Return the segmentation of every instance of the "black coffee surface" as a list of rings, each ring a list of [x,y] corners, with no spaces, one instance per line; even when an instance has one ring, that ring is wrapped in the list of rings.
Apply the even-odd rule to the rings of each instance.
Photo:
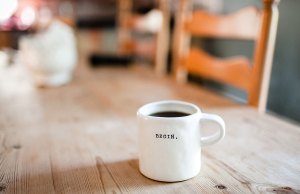
[[[150,116],[159,117],[182,117],[190,115],[190,114],[184,112],[170,111],[166,111],[162,112],[158,112],[150,114]]]

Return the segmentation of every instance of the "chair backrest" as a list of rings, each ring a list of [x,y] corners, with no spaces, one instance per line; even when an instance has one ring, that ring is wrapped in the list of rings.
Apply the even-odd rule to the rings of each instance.
[[[167,59],[169,48],[169,17],[170,13],[169,8],[169,0],[157,0],[158,8],[149,12],[146,14],[137,14],[132,12],[132,6],[133,0],[118,0],[118,24],[119,52],[122,54],[140,55],[151,59],[154,63],[156,73],[162,75],[166,73],[167,69]],[[152,34],[155,40],[146,41],[138,40],[132,36],[132,32]]]
[[[179,8],[179,12],[176,19],[173,47],[173,67],[176,74],[177,80],[182,81],[186,80],[187,72],[208,79],[231,85],[244,91],[248,94],[248,104],[254,106],[258,107],[259,111],[265,112],[266,104],[274,47],[278,17],[278,10],[277,6],[279,1],[275,0],[263,0],[263,9],[260,10],[253,6],[246,7],[233,13],[222,15],[217,15],[203,11],[192,11],[190,1],[186,0],[180,0]],[[244,56],[237,56],[226,58],[215,57],[199,48],[190,48],[190,40],[192,36],[208,38],[226,39],[251,40],[255,42],[254,53],[253,59],[251,60]]]

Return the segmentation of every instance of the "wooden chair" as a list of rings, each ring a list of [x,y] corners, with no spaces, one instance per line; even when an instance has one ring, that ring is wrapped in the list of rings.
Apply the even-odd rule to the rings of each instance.
[[[147,26],[147,19],[149,19],[149,14],[144,15],[138,14],[133,13],[132,6],[133,0],[118,0],[118,27],[119,49],[119,53],[127,55],[140,55],[145,57],[154,61],[155,72],[160,75],[164,75],[167,70],[167,59],[169,48],[169,0],[158,0],[158,6],[157,10],[162,18],[160,25],[158,20],[157,23],[158,27],[154,28]],[[153,35],[155,41],[144,41],[135,39],[132,35],[132,32],[145,33],[149,33]]]
[[[231,85],[246,92],[248,96],[247,103],[249,105],[257,107],[260,112],[264,112],[266,108],[266,103],[271,69],[278,18],[278,0],[263,0],[263,9],[261,10],[253,6],[247,7],[233,13],[225,15],[216,15],[203,11],[191,11],[191,3],[187,0],[180,0],[179,11],[176,20],[173,47],[173,67],[178,81],[185,81],[188,73],[203,77],[203,78]],[[190,40],[192,36],[213,38],[228,39],[251,40],[255,42],[254,53],[251,65],[250,60],[243,56],[239,56],[227,58],[220,58],[213,56],[202,49],[198,48],[190,48]]]

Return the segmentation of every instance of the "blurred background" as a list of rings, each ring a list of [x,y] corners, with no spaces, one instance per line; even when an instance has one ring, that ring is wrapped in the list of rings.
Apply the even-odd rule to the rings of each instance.
[[[125,53],[119,49],[122,47],[118,42],[120,29],[120,17],[119,2],[115,0],[0,0],[0,68],[7,68],[15,63],[18,54],[19,46],[19,42],[22,37],[36,33],[37,29],[42,30],[43,28],[37,26],[37,21],[40,24],[46,21],[50,18],[58,18],[73,29],[74,29],[78,42],[79,55],[83,52],[91,56],[96,53],[98,57],[86,59],[95,64],[100,61],[110,61],[119,60],[119,62],[132,60],[148,64],[153,62],[151,51],[156,50],[154,45],[146,46],[140,46],[134,58],[130,57],[109,57],[117,53]],[[300,57],[299,53],[300,47],[300,27],[297,20],[300,16],[300,1],[290,0],[285,0],[279,3],[279,13],[280,13],[276,43],[267,108],[269,112],[300,122]],[[262,6],[260,0],[246,0],[242,1],[236,0],[195,0],[194,2],[197,8],[211,10],[215,12],[227,13],[248,5]],[[251,58],[253,43],[235,41],[207,40],[206,44],[209,50],[217,55],[224,56],[230,55],[233,52],[244,52]],[[155,23],[159,23],[161,16],[155,12],[150,12],[147,25],[149,29],[147,33],[137,33],[133,35],[147,43],[151,43],[152,34],[156,32],[155,25],[151,27],[154,18]],[[141,0],[136,0],[132,2],[133,12],[146,14],[158,6],[157,1]],[[244,94],[232,88],[214,83],[203,81],[209,86],[241,100],[245,98]],[[176,1],[172,1],[170,8],[170,21],[169,25],[170,29],[169,33],[171,39],[174,25],[174,16],[176,13]],[[169,56],[167,60],[170,71],[171,57]],[[193,44],[197,44],[197,40],[193,40]],[[200,80],[194,79],[195,83]],[[144,24],[140,24],[141,29]],[[131,47],[126,45],[125,48]]]

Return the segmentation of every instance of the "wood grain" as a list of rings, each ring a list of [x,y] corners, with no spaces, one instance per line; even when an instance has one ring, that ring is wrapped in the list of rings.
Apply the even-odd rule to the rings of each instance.
[[[212,92],[195,85],[188,84],[184,85],[178,84],[168,77],[162,77],[155,75],[152,69],[145,66],[133,66],[126,68],[112,68],[106,67],[95,69],[89,69],[85,62],[85,59],[81,59],[72,82],[67,85],[56,88],[36,88],[33,84],[27,71],[20,65],[15,65],[0,70],[0,191],[6,193],[188,193],[300,193],[300,143],[300,127],[273,116],[259,114],[254,109],[238,105]],[[196,104],[201,107],[203,111],[220,114],[224,119],[227,125],[227,133],[225,139],[218,144],[202,149],[202,169],[200,174],[194,178],[187,181],[172,183],[157,182],[144,177],[138,170],[137,126],[135,117],[137,108],[146,103],[165,99],[175,99],[188,101]]]

